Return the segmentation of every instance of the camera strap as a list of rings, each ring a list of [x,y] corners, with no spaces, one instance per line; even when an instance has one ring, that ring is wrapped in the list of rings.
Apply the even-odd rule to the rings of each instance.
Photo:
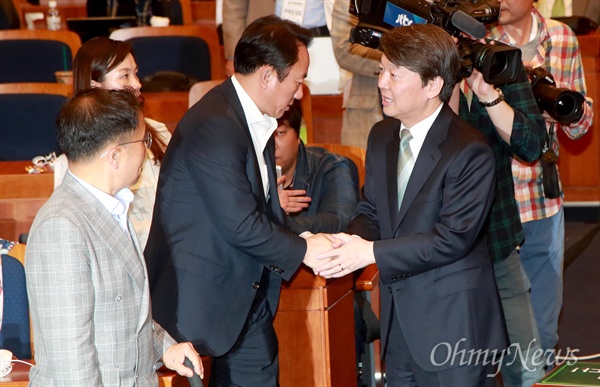
[[[554,199],[560,197],[560,187],[557,167],[556,165],[558,156],[552,148],[555,132],[556,134],[556,125],[552,123],[548,132],[547,140],[542,150],[541,165],[542,163],[542,177],[544,196],[549,199]]]

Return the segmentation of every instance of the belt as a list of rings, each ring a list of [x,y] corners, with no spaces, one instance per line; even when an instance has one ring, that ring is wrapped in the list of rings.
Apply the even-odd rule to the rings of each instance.
[[[315,27],[310,28],[310,30],[313,34],[314,37],[328,37],[330,36],[330,32],[326,25],[323,26]]]

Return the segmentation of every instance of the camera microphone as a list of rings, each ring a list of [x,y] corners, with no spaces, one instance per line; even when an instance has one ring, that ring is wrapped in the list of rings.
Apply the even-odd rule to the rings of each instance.
[[[455,27],[477,39],[483,39],[486,35],[486,27],[481,23],[461,10],[457,10],[451,14],[450,18],[451,22]]]
[[[432,4],[431,7],[432,14],[441,17],[438,24],[448,26],[448,22],[455,28],[477,39],[485,38],[486,34],[486,27],[476,19],[459,9],[451,9],[443,8],[436,4]],[[452,31],[451,27],[449,31],[447,28],[447,31],[456,36],[456,31]]]

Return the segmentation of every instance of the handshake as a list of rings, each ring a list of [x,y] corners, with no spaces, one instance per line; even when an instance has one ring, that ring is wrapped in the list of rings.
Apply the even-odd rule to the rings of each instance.
[[[331,234],[313,234],[309,232],[305,232],[300,235],[307,241],[307,251],[304,258],[303,263],[312,268],[315,274],[328,278],[334,278],[341,277],[375,262],[373,250],[373,243],[355,235],[350,235],[345,233]]]

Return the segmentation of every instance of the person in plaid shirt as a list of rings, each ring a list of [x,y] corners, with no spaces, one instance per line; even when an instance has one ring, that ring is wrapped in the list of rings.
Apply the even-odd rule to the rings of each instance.
[[[488,224],[488,248],[494,262],[494,272],[502,304],[511,345],[500,368],[505,386],[531,386],[543,375],[545,362],[533,359],[534,352],[540,349],[539,338],[529,293],[530,288],[529,281],[519,258],[518,248],[523,242],[525,238],[514,193],[511,165],[513,156],[532,162],[539,159],[546,136],[544,121],[537,106],[525,68],[521,66],[517,81],[495,87],[484,82],[482,74],[475,70],[469,78],[460,84],[459,115],[484,134],[487,138],[493,150],[496,162],[496,192]],[[524,359],[521,359],[515,346],[519,347]]]
[[[540,335],[542,348],[546,350],[553,350],[558,341],[558,318],[562,303],[562,280],[564,249],[564,232],[563,197],[562,192],[556,199],[549,199],[544,196],[542,180],[542,167],[539,159],[533,162],[515,157],[512,162],[512,171],[516,198],[525,235],[525,241],[520,250],[520,257],[531,284],[531,299]],[[528,67],[536,68],[542,66],[553,75],[556,86],[574,90],[585,96],[586,88],[578,42],[573,32],[564,24],[554,20],[544,18],[533,6],[534,0],[501,0],[501,9],[498,23],[489,29],[488,37],[521,48],[523,63]],[[591,98],[586,98],[582,118],[573,124],[559,124],[544,111],[547,129],[551,134],[560,129],[571,139],[577,139],[584,135],[592,125],[593,115],[592,102]],[[551,147],[558,155],[558,142],[555,135],[551,135]]]

